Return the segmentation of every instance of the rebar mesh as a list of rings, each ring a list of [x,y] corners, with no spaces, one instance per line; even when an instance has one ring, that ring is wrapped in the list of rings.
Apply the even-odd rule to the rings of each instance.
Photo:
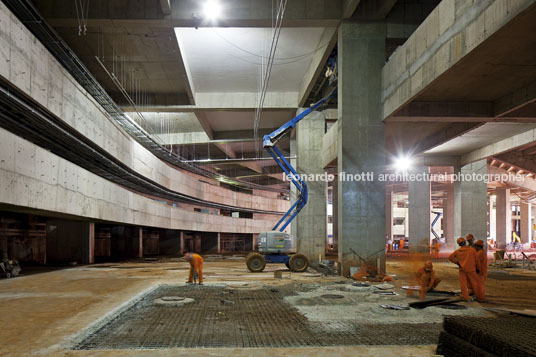
[[[268,288],[248,290],[208,286],[170,286],[164,285],[147,294],[131,307],[113,318],[110,322],[82,340],[74,349],[123,349],[140,348],[149,349],[179,347],[187,348],[244,347],[280,347],[358,345],[403,345],[436,344],[441,324],[363,324],[358,321],[345,323],[338,328],[334,323],[311,323],[295,308],[284,301],[282,297],[288,294],[288,289],[283,288],[278,291]],[[194,299],[194,302],[181,306],[167,306],[153,302],[164,296],[180,296]]]
[[[444,321],[444,330],[450,334],[462,339],[479,348],[492,354],[500,356],[536,356],[536,322],[536,318],[523,317],[506,315],[493,318],[479,317],[446,317]]]

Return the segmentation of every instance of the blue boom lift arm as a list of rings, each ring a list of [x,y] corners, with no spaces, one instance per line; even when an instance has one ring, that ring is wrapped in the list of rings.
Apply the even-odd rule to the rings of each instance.
[[[301,179],[296,171],[276,146],[277,142],[280,140],[295,127],[297,123],[309,114],[330,100],[336,94],[337,90],[336,88],[325,97],[317,102],[307,109],[273,132],[263,137],[263,146],[290,179],[296,187],[299,194],[297,200],[277,223],[272,230],[278,230],[282,232],[298,214],[307,202],[308,196],[308,188],[306,183]]]

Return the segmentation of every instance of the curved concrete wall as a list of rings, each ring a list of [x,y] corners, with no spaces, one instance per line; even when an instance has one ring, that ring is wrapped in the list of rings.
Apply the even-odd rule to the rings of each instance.
[[[0,2],[0,75],[8,80],[46,109],[128,166],[148,178],[172,190],[204,200],[246,208],[261,209],[270,211],[285,212],[289,206],[288,201],[235,192],[218,186],[218,181],[202,178],[211,185],[200,181],[198,176],[176,169],[163,162],[135,141],[110,119],[103,109],[71,76],[46,49],[4,5]]]
[[[17,136],[0,128],[0,203],[39,210],[72,215],[78,217],[119,223],[172,229],[234,233],[257,233],[270,230],[279,216],[267,215],[259,219],[235,218],[195,212],[189,207],[185,208],[169,206],[135,193],[104,179]]]

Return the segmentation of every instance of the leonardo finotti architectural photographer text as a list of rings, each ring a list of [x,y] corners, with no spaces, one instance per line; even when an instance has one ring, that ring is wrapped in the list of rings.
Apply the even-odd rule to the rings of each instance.
[[[354,174],[344,172],[338,173],[338,181],[343,182],[354,182],[365,181],[363,182],[380,181],[388,182],[395,181],[426,181],[443,182],[464,181],[468,182],[472,181],[485,182],[511,181],[524,182],[524,175],[510,173],[506,174],[487,174],[467,173],[469,174],[459,173],[452,174],[446,173],[436,173],[432,174],[426,173],[381,173],[377,174],[371,171]],[[286,181],[297,180],[297,177],[306,182],[330,182],[335,180],[335,175],[326,173],[320,174],[283,175]]]

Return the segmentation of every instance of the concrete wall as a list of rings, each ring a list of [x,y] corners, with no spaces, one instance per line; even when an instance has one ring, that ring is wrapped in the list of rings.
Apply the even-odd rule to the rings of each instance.
[[[172,190],[204,200],[247,208],[256,208],[265,210],[285,212],[288,208],[288,201],[262,198],[262,192],[252,195],[236,192],[220,187],[218,181],[202,178],[212,184],[198,181],[201,177],[173,168],[156,157],[135,141],[112,121],[103,109],[63,68],[45,48],[4,5],[0,2],[0,76],[8,80],[43,107],[125,164],[149,179]]]
[[[517,15],[534,3],[534,0],[515,0],[511,1],[503,0],[443,0],[430,14],[405,43],[401,46],[384,67],[382,72],[383,100],[384,104],[383,113],[384,118],[388,117],[461,59]]]
[[[235,218],[194,212],[180,207],[173,207],[142,196],[123,188],[73,164],[3,129],[0,129],[0,203],[65,214],[86,218],[120,223],[172,229],[217,232],[242,233],[257,233],[271,229],[278,216],[274,215],[272,221],[268,220]]]
[[[322,159],[322,167],[326,167],[332,163],[337,159],[337,151],[338,129],[338,122],[335,122],[328,130],[323,137],[322,142],[322,151],[321,155]]]

